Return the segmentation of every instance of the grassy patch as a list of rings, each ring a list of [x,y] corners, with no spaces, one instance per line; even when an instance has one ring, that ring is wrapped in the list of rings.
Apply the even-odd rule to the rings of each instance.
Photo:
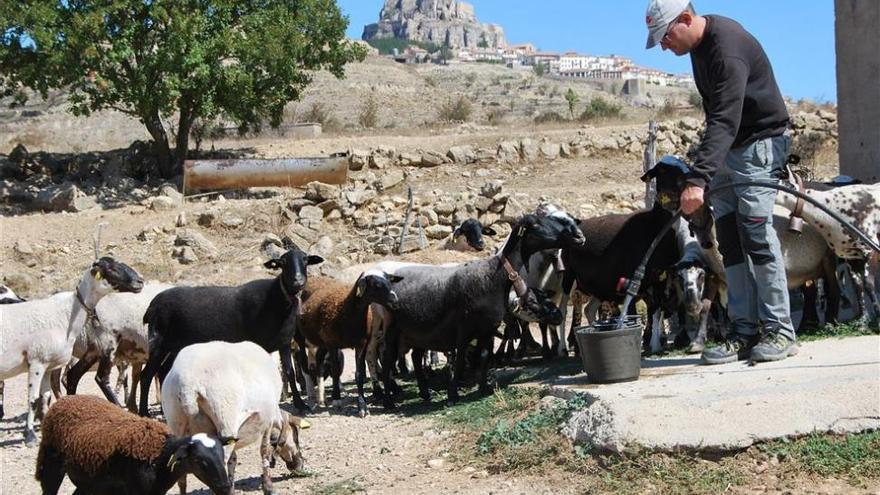
[[[365,492],[367,490],[356,479],[351,478],[333,482],[315,485],[309,488],[309,493],[312,495],[346,495]]]
[[[707,494],[722,493],[746,481],[746,475],[736,464],[732,457],[717,462],[686,454],[646,454],[606,457],[600,459],[602,474],[594,479],[594,490],[603,493],[628,494],[645,492],[671,494]]]
[[[840,436],[825,434],[815,434],[789,442],[773,442],[761,446],[761,450],[793,464],[798,468],[825,477],[843,477],[854,483],[861,484],[867,479],[880,479],[880,431]]]
[[[830,338],[841,338],[880,334],[880,330],[877,326],[869,327],[857,321],[853,321],[834,325],[824,325],[811,327],[801,331],[798,335],[799,341],[813,341]]]

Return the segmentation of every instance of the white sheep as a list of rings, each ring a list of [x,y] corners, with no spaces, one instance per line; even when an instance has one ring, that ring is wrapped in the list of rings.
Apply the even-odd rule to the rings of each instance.
[[[236,451],[259,441],[263,468],[262,479],[264,493],[274,493],[268,470],[276,452],[283,458],[291,472],[300,469],[303,462],[298,441],[299,429],[307,427],[307,423],[282,411],[279,407],[282,384],[281,377],[270,354],[256,344],[247,341],[236,343],[214,341],[187,346],[180,351],[163,383],[161,393],[162,408],[171,431],[177,435],[189,435],[201,433],[218,436],[224,444],[224,455],[231,484],[234,486],[234,472],[237,461]],[[185,478],[180,483],[181,493],[186,493]]]
[[[137,381],[140,367],[146,362],[148,356],[147,327],[143,322],[143,316],[153,298],[162,291],[172,288],[173,285],[150,281],[146,283],[141,293],[116,293],[106,296],[97,306],[98,323],[95,327],[93,339],[88,343],[83,339],[78,339],[74,349],[74,355],[80,360],[68,370],[65,383],[68,394],[75,394],[79,380],[96,362],[101,361],[95,379],[106,398],[112,402],[120,404],[110,386],[109,379],[112,364],[120,365],[124,363],[131,365],[134,371],[133,384]],[[135,411],[137,406],[135,401],[136,387],[133,386],[127,400],[128,409]]]
[[[82,331],[99,300],[112,291],[138,292],[143,287],[143,281],[133,269],[108,257],[104,257],[92,264],[84,273],[74,293],[66,292],[42,299],[0,306],[0,337],[2,341],[0,356],[0,380],[6,380],[24,372],[28,372],[28,399],[30,407],[28,412],[25,434],[26,445],[33,446],[37,440],[34,431],[34,416],[40,405],[40,397],[49,392],[49,381],[43,378],[50,372],[67,364],[71,357],[75,341]]]

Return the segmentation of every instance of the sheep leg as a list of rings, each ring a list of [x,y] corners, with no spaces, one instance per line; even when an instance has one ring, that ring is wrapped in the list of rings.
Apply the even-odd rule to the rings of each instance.
[[[337,349],[332,351],[330,359],[330,366],[333,383],[332,393],[331,395],[332,403],[334,408],[342,408],[341,391],[341,377],[343,365],[342,358],[343,360],[342,351]]]
[[[139,364],[131,364],[131,388],[127,396],[126,406],[129,411],[136,413],[137,411],[137,385],[139,382],[142,366]]]
[[[573,350],[575,355],[579,355],[579,350],[575,334],[576,329],[582,326],[584,314],[584,307],[585,307],[583,294],[578,292],[572,298],[572,320],[568,335],[568,346]]]
[[[562,314],[562,324],[557,327],[558,331],[559,331],[557,353],[561,357],[567,357],[568,354],[567,343],[565,336],[565,324],[567,316],[567,309],[570,293],[573,288],[575,280],[566,272],[563,278],[561,300],[558,306]]]
[[[414,369],[414,374],[418,385],[420,398],[426,402],[430,402],[431,398],[431,393],[427,383],[427,378],[424,367],[423,361],[426,351],[422,349],[414,348],[412,351],[412,357]]]
[[[65,475],[64,466],[64,455],[52,446],[45,445],[41,447],[40,457],[40,462],[37,467],[37,477],[40,482],[43,495],[57,495]]]
[[[841,301],[841,289],[840,282],[837,277],[836,265],[837,261],[836,257],[829,254],[823,259],[824,287],[826,303],[825,312],[825,324],[837,325],[838,321],[839,312]]]
[[[268,431],[263,436],[260,448],[260,451],[262,463],[262,475],[261,480],[263,493],[266,495],[276,495],[269,470],[272,463],[271,459],[273,455],[273,449],[270,442],[270,435]],[[231,471],[230,473],[230,482],[233,483]]]
[[[95,376],[95,381],[107,399],[109,401],[121,407],[123,407],[110,385],[110,375],[113,365],[111,358],[108,356],[101,356],[97,372]]]
[[[229,479],[230,485],[229,491],[229,495],[234,495],[235,491],[235,470],[237,463],[237,454],[234,449],[227,462],[227,471]],[[271,488],[271,477],[270,479],[269,485]],[[264,485],[264,493],[265,491],[265,483]],[[262,455],[262,448],[261,453]]]
[[[393,366],[398,354],[398,336],[392,327],[388,327],[385,332],[384,349],[382,358],[381,375],[382,381],[385,388],[385,393],[383,399],[383,407],[387,410],[391,410],[396,407],[393,399],[393,391],[399,387],[393,382],[391,375]]]
[[[187,476],[185,473],[179,480],[177,484],[181,495],[186,495],[187,491]]]
[[[872,323],[880,319],[880,302],[877,295],[876,288],[876,282],[875,278],[878,266],[878,254],[873,253],[866,264],[864,271],[864,283],[868,298],[871,303],[873,314],[869,319]]]
[[[75,395],[77,390],[78,384],[83,375],[96,363],[100,360],[100,356],[90,347],[84,356],[73,366],[69,368],[66,375],[65,386],[68,395]]]
[[[296,385],[296,378],[294,373],[290,346],[281,346],[279,353],[283,371],[292,390],[292,401],[295,408],[301,413],[308,411],[308,408],[301,398]]]
[[[28,370],[28,398],[29,408],[26,421],[25,438],[25,445],[31,447],[35,445],[37,441],[34,429],[34,421],[37,410],[40,406],[40,394],[42,386],[42,380],[45,373],[45,364],[38,362],[30,362]]]
[[[541,332],[542,340],[541,346],[543,359],[548,360],[552,358],[553,352],[550,345],[549,338],[549,326],[545,323],[539,323],[539,327]]]
[[[151,352],[148,359],[141,372],[140,379],[140,402],[138,412],[140,416],[149,416],[148,407],[150,386],[153,379],[156,375],[161,364],[163,355],[159,354],[158,348],[155,352]]]
[[[317,401],[316,405],[320,407],[325,407],[325,402],[324,377],[323,373],[324,367],[324,363],[326,356],[326,350],[322,349],[318,349],[316,356],[315,370],[312,377],[316,380],[317,396]]]
[[[465,372],[466,359],[468,348],[468,341],[463,341],[460,337],[456,350],[454,360],[454,365],[452,368],[452,375],[449,380],[447,392],[447,405],[454,405],[459,399],[459,395],[458,390],[460,382]]]
[[[129,393],[128,382],[128,371],[129,365],[125,362],[120,362],[116,364],[116,366],[118,375],[117,376],[116,387],[115,385],[114,391],[118,396],[122,390],[122,396],[127,397]]]
[[[356,364],[355,377],[357,386],[358,398],[358,413],[361,418],[365,417],[368,413],[364,392],[364,387],[366,375],[366,364],[367,344],[356,351]]]
[[[488,380],[489,358],[491,354],[491,348],[494,337],[491,334],[486,337],[481,338],[478,343],[480,351],[479,358],[479,379],[478,392],[481,394],[492,394],[492,388],[489,384]]]
[[[0,381],[0,419],[2,419],[3,418],[5,414],[3,405],[4,397],[4,393],[5,383],[4,381]]]

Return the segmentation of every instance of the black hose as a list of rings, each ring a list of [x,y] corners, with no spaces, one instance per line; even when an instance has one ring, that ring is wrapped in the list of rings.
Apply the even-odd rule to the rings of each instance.
[[[806,194],[778,183],[766,181],[747,181],[747,182],[727,184],[708,190],[705,195],[707,199],[718,192],[737,187],[749,186],[766,187],[791,194],[808,202],[833,218],[875,251],[880,252],[880,246],[867,235],[837,213]],[[648,262],[662,239],[675,222],[682,215],[679,208],[655,238],[643,258],[632,278],[627,285],[626,297],[619,322],[619,326],[623,321],[623,316],[628,313],[629,306],[638,293],[642,280],[645,275]]]

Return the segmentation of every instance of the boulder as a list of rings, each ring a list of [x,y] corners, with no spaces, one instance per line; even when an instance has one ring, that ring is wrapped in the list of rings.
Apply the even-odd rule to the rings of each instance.
[[[389,170],[389,171],[374,182],[374,187],[380,192],[391,189],[404,181],[404,174],[402,170],[398,169]]]
[[[214,244],[198,231],[191,229],[180,229],[174,241],[175,246],[187,247],[191,248],[195,255],[200,257],[211,258],[216,257],[219,251]]]
[[[177,258],[180,263],[186,265],[193,264],[199,261],[199,258],[193,248],[188,246],[183,246],[180,250]]]
[[[504,209],[501,214],[500,221],[505,222],[512,223],[518,220],[525,212],[525,210],[521,203],[514,198],[510,197],[507,202]]]
[[[560,149],[559,144],[550,142],[544,142],[539,145],[540,154],[545,158],[553,160],[559,157]]]
[[[60,185],[47,187],[39,191],[33,201],[33,206],[38,209],[57,212],[63,211],[74,212],[80,212],[95,207],[97,204],[95,198],[87,195],[75,185],[71,183],[65,183]]]
[[[421,166],[421,155],[416,153],[408,152],[402,152],[399,156],[398,160],[400,166]]]
[[[437,240],[444,239],[451,234],[453,230],[452,227],[444,225],[432,225],[425,228],[425,233],[428,238]]]
[[[155,211],[169,211],[174,210],[179,203],[172,198],[168,196],[157,196],[149,200],[150,208]]]
[[[454,163],[461,164],[467,164],[475,161],[475,156],[473,148],[467,144],[462,146],[456,146],[452,147],[448,150],[447,155]]]
[[[529,162],[537,160],[540,156],[540,151],[538,146],[535,142],[527,138],[520,141],[519,147],[520,155],[524,161]]]
[[[435,167],[447,163],[447,159],[441,154],[436,152],[430,151],[422,151],[421,154],[420,167]]]
[[[368,165],[370,155],[369,151],[357,149],[351,149],[349,155],[349,169],[353,171],[357,171],[361,170]]]
[[[487,198],[493,198],[498,195],[502,192],[503,185],[503,181],[496,179],[485,182],[481,187],[480,195]]]
[[[360,207],[374,200],[377,196],[376,190],[368,189],[357,190],[345,191],[344,194],[345,199],[353,206]]]
[[[324,215],[324,211],[320,208],[316,206],[303,206],[299,212],[299,216],[301,220],[306,220],[321,221]]]
[[[315,181],[308,183],[305,187],[304,198],[316,203],[320,203],[332,199],[339,198],[340,190],[339,186],[338,186]]]
[[[503,141],[498,145],[496,153],[498,161],[504,163],[516,163],[520,161],[520,156],[517,143],[510,141]]]
[[[309,254],[316,254],[325,258],[325,259],[329,259],[335,247],[334,243],[330,237],[325,235],[320,237],[317,242],[311,245],[308,250]]]

